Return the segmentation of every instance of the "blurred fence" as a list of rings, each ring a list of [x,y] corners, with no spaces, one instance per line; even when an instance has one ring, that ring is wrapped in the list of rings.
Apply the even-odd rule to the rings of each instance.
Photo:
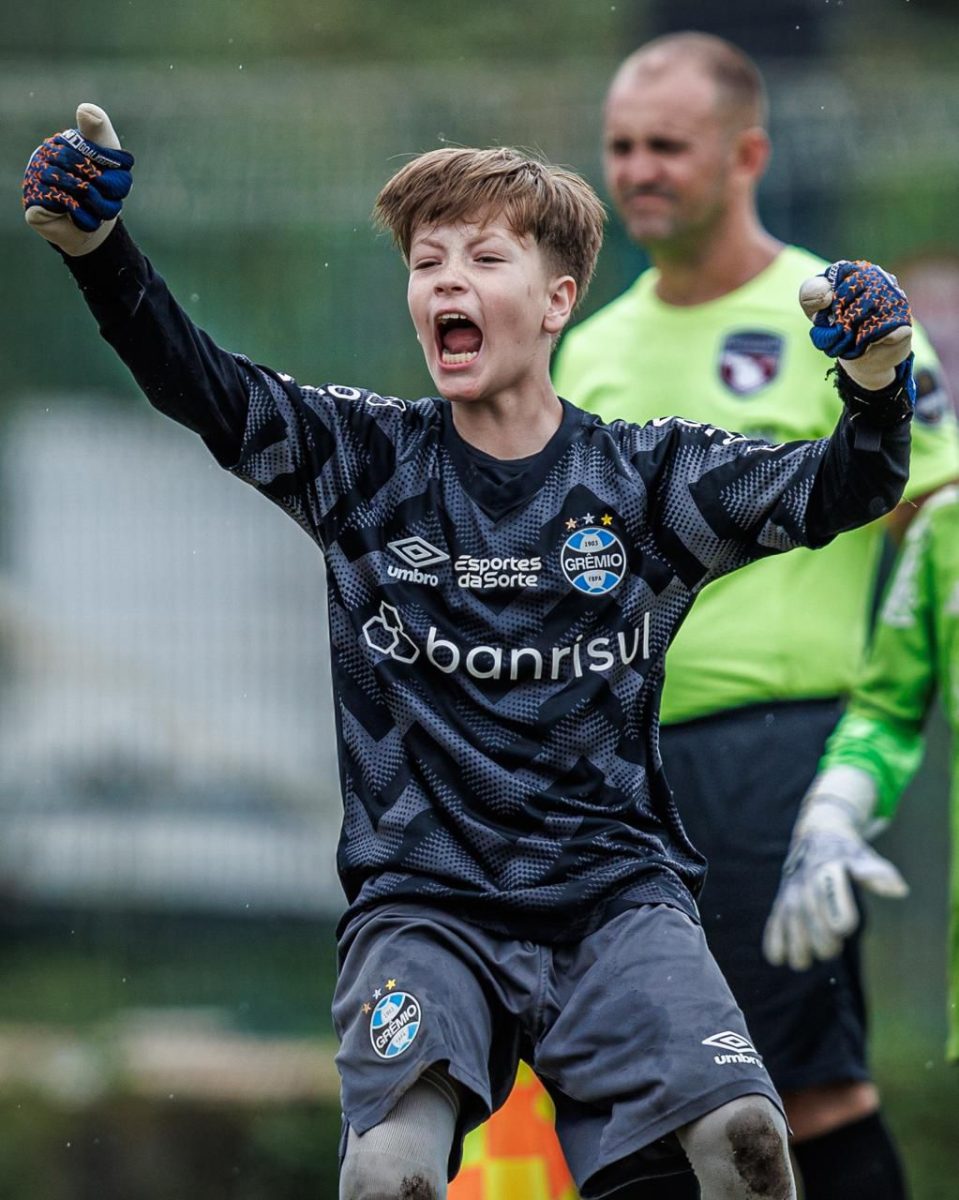
[[[0,466],[6,494],[6,585],[0,593],[0,637],[7,648],[0,697],[0,884],[9,896],[61,903],[124,903],[142,907],[305,915],[334,911],[339,899],[333,863],[339,804],[331,713],[321,559],[295,525],[213,465],[198,441],[169,424],[89,406],[72,409],[56,404],[23,413],[8,426]]]

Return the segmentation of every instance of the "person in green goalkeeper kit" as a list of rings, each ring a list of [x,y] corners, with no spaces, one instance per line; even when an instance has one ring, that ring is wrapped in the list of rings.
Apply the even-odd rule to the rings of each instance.
[[[860,922],[851,882],[882,895],[903,896],[908,888],[896,868],[867,845],[867,839],[894,815],[902,792],[920,764],[924,749],[923,725],[938,690],[952,733],[952,838],[959,839],[959,601],[959,486],[949,485],[932,497],[909,528],[886,593],[872,644],[846,712],[829,739],[820,771],[805,797],[795,828],[780,887],[766,930],[763,949],[771,962],[805,970],[816,960],[833,960]],[[950,966],[948,1059],[959,1062],[959,863],[955,863],[951,878]]]

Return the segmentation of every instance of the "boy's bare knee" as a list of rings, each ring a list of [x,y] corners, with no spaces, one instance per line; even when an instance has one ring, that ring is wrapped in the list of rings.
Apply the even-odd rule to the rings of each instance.
[[[725,1128],[735,1167],[744,1182],[756,1196],[780,1200],[792,1194],[792,1180],[784,1141],[767,1108],[756,1104],[741,1109],[731,1115]]]
[[[792,1172],[789,1164],[785,1123],[773,1105],[764,1096],[750,1095],[726,1103],[678,1132],[699,1180],[705,1195],[720,1197],[747,1197],[751,1200],[793,1200],[795,1193]]]

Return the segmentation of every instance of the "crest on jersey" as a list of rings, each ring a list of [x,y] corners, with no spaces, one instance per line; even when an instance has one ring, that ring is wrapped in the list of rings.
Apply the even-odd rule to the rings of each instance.
[[[608,528],[592,525],[571,532],[566,538],[561,550],[561,566],[567,580],[581,593],[594,596],[607,594],[617,586],[626,572],[626,552],[620,539]]]
[[[383,996],[378,1000],[370,1015],[369,1030],[372,1047],[379,1057],[388,1060],[397,1058],[410,1048],[419,1033],[422,1021],[421,1005],[411,993],[396,991]]]
[[[915,414],[917,421],[927,425],[940,425],[952,407],[952,400],[944,380],[938,373],[926,367],[915,371],[916,392],[917,391]]]
[[[720,378],[727,388],[739,397],[752,395],[770,383],[778,374],[782,357],[783,339],[779,334],[761,331],[740,331],[727,336],[722,346],[718,367]]]

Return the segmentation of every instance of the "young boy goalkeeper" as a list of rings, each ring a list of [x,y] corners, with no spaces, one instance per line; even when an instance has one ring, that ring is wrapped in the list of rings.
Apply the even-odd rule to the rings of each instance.
[[[375,207],[409,263],[408,306],[439,396],[410,402],[350,385],[311,387],[217,347],[182,311],[117,219],[133,167],[101,109],[81,105],[77,129],[47,139],[31,158],[24,187],[28,221],[60,249],[100,327],[155,407],[199,433],[219,462],[282,506],[323,550],[328,570],[331,644],[344,815],[337,865],[349,905],[339,927],[340,974],[334,1002],[344,1121],[341,1197],[440,1198],[457,1167],[462,1135],[505,1099],[519,1056],[529,1061],[555,1098],[558,1135],[583,1196],[599,1196],[633,1179],[683,1168],[688,1155],[707,1198],[794,1196],[779,1101],[696,920],[705,863],[686,838],[659,762],[657,712],[665,649],[697,592],[711,580],[758,558],[799,545],[815,546],[894,507],[907,475],[911,381],[907,341],[885,338],[908,323],[908,305],[895,283],[869,264],[841,264],[831,275],[816,333],[829,352],[849,356],[836,379],[849,410],[830,439],[774,447],[670,416],[641,427],[601,421],[555,396],[548,373],[551,349],[589,280],[601,241],[603,210],[584,180],[509,150],[442,149],[414,158],[386,184]]]

